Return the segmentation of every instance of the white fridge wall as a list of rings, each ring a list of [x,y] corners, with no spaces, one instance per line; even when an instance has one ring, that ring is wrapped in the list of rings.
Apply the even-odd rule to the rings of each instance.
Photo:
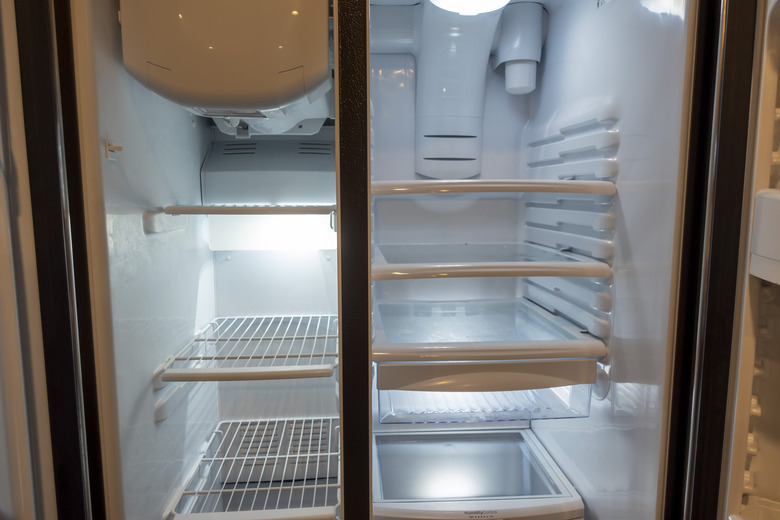
[[[583,497],[588,519],[649,519],[659,517],[665,466],[669,366],[672,352],[672,320],[677,295],[675,291],[682,181],[680,149],[685,131],[688,86],[686,68],[690,37],[686,2],[663,2],[635,0],[609,2],[597,8],[596,2],[554,2],[550,7],[548,32],[540,73],[540,88],[532,95],[530,135],[554,134],[562,123],[602,110],[617,114],[617,130],[620,134],[618,189],[615,210],[618,224],[615,238],[613,335],[608,342],[611,382],[607,399],[592,401],[590,418],[533,422],[532,428]]]
[[[337,258],[335,250],[292,250],[288,251],[213,251],[215,278],[215,306],[217,316],[254,315],[265,315],[338,314],[337,289]]]
[[[181,483],[201,445],[213,429],[217,419],[216,385],[198,384],[168,420],[155,424],[154,411],[156,401],[175,384],[156,393],[151,386],[153,372],[214,316],[213,272],[204,217],[189,217],[186,228],[145,235],[143,227],[143,213],[170,204],[200,204],[200,166],[210,141],[210,133],[205,121],[160,98],[132,79],[123,68],[120,29],[117,19],[118,2],[80,0],[73,3],[77,81],[89,247],[93,313],[96,342],[107,502],[110,518],[143,519],[160,518],[175,487]],[[104,149],[106,141],[124,148],[107,161]]]

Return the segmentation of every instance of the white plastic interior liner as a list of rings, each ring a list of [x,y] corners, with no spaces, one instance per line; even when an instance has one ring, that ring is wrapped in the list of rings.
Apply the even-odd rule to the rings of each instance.
[[[304,138],[283,138],[252,140],[215,141],[208,153],[201,170],[202,195],[204,204],[327,205],[336,205],[335,149],[333,131],[326,128],[316,136]]]

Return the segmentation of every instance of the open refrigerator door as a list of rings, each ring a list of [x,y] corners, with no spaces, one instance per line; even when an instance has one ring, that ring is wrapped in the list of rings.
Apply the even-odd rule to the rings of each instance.
[[[771,520],[780,519],[780,481],[777,469],[780,465],[780,400],[780,275],[780,244],[776,227],[780,221],[780,105],[778,46],[780,42],[780,10],[776,1],[762,2],[757,22],[756,69],[754,74],[756,107],[752,120],[754,148],[746,171],[746,186],[742,292],[738,293],[734,358],[733,418],[725,449],[727,464],[724,468],[723,481],[727,491],[723,512],[731,519],[755,520],[762,519]]]

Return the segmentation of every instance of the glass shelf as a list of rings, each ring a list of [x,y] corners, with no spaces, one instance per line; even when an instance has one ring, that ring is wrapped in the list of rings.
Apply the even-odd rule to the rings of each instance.
[[[376,246],[372,267],[372,279],[377,280],[391,280],[433,278],[474,277],[491,277],[552,276],[608,278],[612,275],[608,264],[583,256],[532,244],[496,244],[466,243],[462,244],[381,244]]]

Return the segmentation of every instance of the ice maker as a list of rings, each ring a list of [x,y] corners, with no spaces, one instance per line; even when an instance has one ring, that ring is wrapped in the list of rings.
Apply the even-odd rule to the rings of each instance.
[[[315,133],[325,119],[333,116],[331,61],[329,57],[328,3],[317,0],[296,0],[280,2],[231,1],[227,3],[199,0],[184,2],[124,1],[120,2],[124,64],[131,74],[150,89],[202,116],[213,117],[219,129],[228,134],[243,137],[259,134],[277,134],[289,131],[306,134]]]

